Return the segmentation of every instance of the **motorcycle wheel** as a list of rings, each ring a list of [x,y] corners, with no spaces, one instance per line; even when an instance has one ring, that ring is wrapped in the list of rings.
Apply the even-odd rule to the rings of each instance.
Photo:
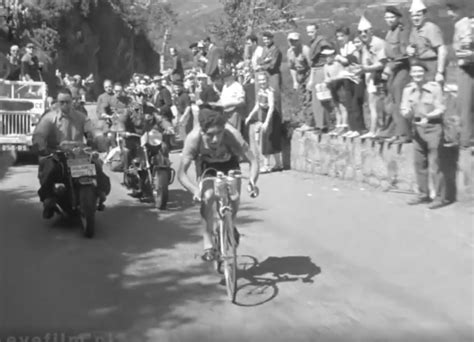
[[[155,203],[155,207],[160,210],[165,210],[168,200],[168,195],[169,175],[169,171],[164,169],[156,169],[153,175],[154,191],[153,191]]]
[[[86,186],[79,189],[80,212],[79,213],[81,221],[83,235],[87,238],[92,238],[95,233],[95,214],[97,206],[97,200],[96,189],[92,186]]]

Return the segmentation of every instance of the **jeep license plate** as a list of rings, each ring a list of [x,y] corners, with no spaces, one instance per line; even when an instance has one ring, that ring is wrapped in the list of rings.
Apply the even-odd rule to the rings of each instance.
[[[95,176],[96,174],[96,169],[94,164],[84,164],[80,165],[71,165],[69,166],[72,178],[77,178],[87,176]]]
[[[21,151],[26,152],[29,150],[28,146],[24,145],[14,144],[3,144],[1,145],[0,146],[0,151]]]

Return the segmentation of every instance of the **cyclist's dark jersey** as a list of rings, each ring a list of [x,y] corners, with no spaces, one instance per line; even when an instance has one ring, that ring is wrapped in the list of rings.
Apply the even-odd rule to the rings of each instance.
[[[205,168],[212,167],[220,171],[226,172],[230,169],[238,168],[240,159],[245,159],[249,148],[248,143],[244,140],[242,136],[233,126],[226,124],[223,139],[221,144],[216,150],[212,149],[205,145],[200,127],[192,130],[188,135],[185,140],[182,154],[182,158],[195,161],[197,166],[197,171],[199,175]]]

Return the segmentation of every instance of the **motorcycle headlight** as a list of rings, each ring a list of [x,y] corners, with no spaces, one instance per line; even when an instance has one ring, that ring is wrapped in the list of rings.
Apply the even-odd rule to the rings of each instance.
[[[136,159],[133,159],[132,163],[135,167],[139,168],[137,167],[140,167],[140,163],[141,164],[139,159],[138,158],[134,158]]]
[[[40,120],[41,116],[41,114],[32,114],[31,117],[31,123],[32,125],[36,125]]]

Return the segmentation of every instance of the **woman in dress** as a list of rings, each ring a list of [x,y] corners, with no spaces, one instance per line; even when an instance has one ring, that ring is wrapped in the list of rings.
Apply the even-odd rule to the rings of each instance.
[[[281,114],[278,110],[276,105],[275,90],[269,86],[269,75],[265,72],[257,74],[257,80],[259,89],[255,105],[246,120],[246,124],[250,126],[249,133],[251,146],[254,152],[263,156],[263,165],[259,173],[267,173],[275,171],[281,171],[283,168],[281,154],[282,149],[281,138],[281,129],[282,123]],[[275,163],[274,167],[270,167],[270,156],[274,155]]]

